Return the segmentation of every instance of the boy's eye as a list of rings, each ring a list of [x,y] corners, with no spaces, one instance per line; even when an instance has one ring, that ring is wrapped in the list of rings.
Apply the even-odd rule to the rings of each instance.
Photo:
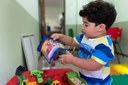
[[[86,28],[88,25],[85,25]]]
[[[87,24],[83,24],[84,27],[88,27],[88,25]]]

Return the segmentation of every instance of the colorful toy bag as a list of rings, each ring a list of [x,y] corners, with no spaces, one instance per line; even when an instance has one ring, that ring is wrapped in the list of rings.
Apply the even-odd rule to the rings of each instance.
[[[60,55],[64,54],[66,49],[65,48],[63,44],[56,40],[56,41],[51,38],[47,36],[44,36],[41,41],[39,45],[37,50],[43,53],[43,54],[48,62],[49,63],[53,60],[57,60],[59,56]]]

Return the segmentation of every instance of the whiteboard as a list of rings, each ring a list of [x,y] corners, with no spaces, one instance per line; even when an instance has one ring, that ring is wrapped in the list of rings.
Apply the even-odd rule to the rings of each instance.
[[[28,70],[31,70],[38,69],[38,54],[37,50],[36,41],[34,35],[28,35],[26,36],[22,36],[22,43],[23,49],[25,56],[25,58]]]

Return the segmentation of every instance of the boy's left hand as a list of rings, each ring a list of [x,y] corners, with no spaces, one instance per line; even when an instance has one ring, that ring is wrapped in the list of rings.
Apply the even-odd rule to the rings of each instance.
[[[66,50],[66,54],[62,55],[60,55],[58,61],[62,63],[63,64],[67,64],[72,63],[74,57],[70,52]]]

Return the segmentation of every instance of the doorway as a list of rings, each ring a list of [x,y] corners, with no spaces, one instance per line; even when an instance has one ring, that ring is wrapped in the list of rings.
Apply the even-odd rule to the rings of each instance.
[[[66,14],[65,13],[65,0],[40,0],[42,1],[41,6],[42,11],[40,19],[41,17],[42,21],[41,19],[42,27],[42,31],[46,31],[44,32],[46,33],[43,32],[42,36],[43,35],[45,34],[46,36],[47,34],[57,32],[65,34],[65,15],[64,15],[63,30],[62,29],[61,23],[62,13]]]

